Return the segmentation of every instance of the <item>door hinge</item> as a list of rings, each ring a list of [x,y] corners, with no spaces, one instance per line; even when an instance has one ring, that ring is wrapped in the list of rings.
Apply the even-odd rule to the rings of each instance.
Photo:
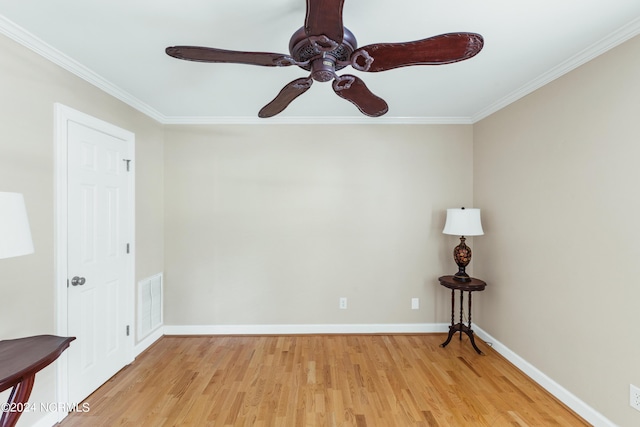
[[[126,336],[129,336],[130,334],[130,327],[128,324],[126,327]]]
[[[130,166],[131,160],[129,159],[123,159],[123,160],[126,164],[126,170],[129,171],[130,171]]]

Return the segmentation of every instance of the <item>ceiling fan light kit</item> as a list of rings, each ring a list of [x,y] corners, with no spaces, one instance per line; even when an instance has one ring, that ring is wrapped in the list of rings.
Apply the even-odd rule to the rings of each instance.
[[[377,43],[358,48],[356,39],[352,32],[343,26],[342,15],[344,0],[306,0],[306,14],[304,26],[293,33],[289,45],[289,55],[277,53],[236,51],[196,46],[174,46],[165,48],[166,53],[175,58],[192,61],[214,63],[233,63],[274,67],[297,66],[310,72],[310,76],[297,79],[287,84],[274,99],[261,109],[258,116],[262,118],[272,117],[283,111],[290,103],[309,89],[314,81],[323,82],[333,81],[332,86],[335,93],[353,104],[365,115],[372,117],[383,116],[388,110],[388,105],[384,100],[371,92],[362,79],[350,74],[336,75],[337,71],[349,66],[360,72],[379,72],[401,67],[417,65],[442,65],[466,60],[478,54],[485,43],[481,35],[467,32],[443,34],[415,41],[400,43]]]

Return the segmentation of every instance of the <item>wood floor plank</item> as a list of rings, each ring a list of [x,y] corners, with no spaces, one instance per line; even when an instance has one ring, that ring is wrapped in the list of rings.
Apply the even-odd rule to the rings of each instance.
[[[454,340],[445,348],[438,347],[445,337],[441,334],[417,334],[413,335],[335,335],[163,337],[88,398],[90,412],[70,414],[59,427],[94,426],[166,426],[337,427],[382,427],[547,426],[585,426],[589,425],[488,346],[482,345],[486,355],[477,355],[466,339]]]

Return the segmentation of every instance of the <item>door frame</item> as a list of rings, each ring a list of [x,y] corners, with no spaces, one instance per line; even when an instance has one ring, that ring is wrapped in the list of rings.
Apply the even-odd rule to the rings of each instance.
[[[54,108],[54,123],[55,165],[54,176],[55,230],[54,241],[55,279],[55,335],[68,336],[68,323],[67,319],[68,309],[67,299],[68,285],[67,227],[68,185],[67,173],[68,165],[68,122],[75,122],[125,141],[129,144],[130,155],[129,192],[128,203],[129,229],[130,255],[127,260],[126,285],[129,289],[126,310],[127,323],[131,326],[129,335],[125,341],[129,362],[134,361],[135,307],[135,194],[135,135],[131,132],[56,102]],[[56,392],[57,402],[76,403],[81,402],[68,402],[68,376],[69,372],[68,361],[65,351],[56,365]],[[68,413],[58,413],[58,422],[65,418]]]

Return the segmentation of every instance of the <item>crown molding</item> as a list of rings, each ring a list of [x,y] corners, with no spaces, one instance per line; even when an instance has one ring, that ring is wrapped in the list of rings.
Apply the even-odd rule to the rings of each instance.
[[[165,121],[166,117],[145,103],[105,79],[93,71],[40,39],[11,21],[0,15],[0,32],[6,36],[73,74],[150,117],[161,123]]]
[[[539,76],[525,85],[494,103],[481,110],[476,114],[471,117],[471,122],[475,123],[500,110],[505,107],[564,75],[604,53],[632,38],[640,34],[640,18],[636,18],[624,26],[555,67]]]

